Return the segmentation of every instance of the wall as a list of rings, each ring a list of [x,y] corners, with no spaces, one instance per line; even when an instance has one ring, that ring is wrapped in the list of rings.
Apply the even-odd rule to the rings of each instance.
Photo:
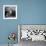
[[[20,21],[20,17],[21,13],[20,15],[21,10],[21,6],[20,1],[16,0],[0,0],[0,44],[7,44],[9,42],[8,38],[8,34],[11,32],[16,32],[16,35],[18,35],[17,25]],[[4,20],[3,17],[3,5],[10,5],[8,4],[14,5],[18,5],[18,10],[17,14],[18,12],[18,16],[17,20]],[[17,37],[15,42],[18,43],[18,39],[17,41],[18,37]]]
[[[46,24],[46,0],[0,0],[0,44],[7,44],[8,42],[8,41],[7,37],[10,32],[16,32],[17,35],[18,30],[17,29],[17,25],[20,24]],[[13,5],[17,4],[18,8],[17,9],[17,16],[18,16],[17,20],[3,20],[3,5],[7,5],[8,4],[12,4]],[[18,42],[16,38],[16,44]]]
[[[21,18],[21,24],[46,24],[46,0],[23,0],[23,9],[21,10],[23,10]]]

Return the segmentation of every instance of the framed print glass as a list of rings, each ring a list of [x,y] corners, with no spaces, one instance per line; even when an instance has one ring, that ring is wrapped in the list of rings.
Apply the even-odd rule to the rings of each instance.
[[[3,19],[17,19],[17,5],[3,5]]]

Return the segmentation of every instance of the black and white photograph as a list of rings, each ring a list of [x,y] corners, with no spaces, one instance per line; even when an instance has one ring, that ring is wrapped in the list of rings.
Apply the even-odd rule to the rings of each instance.
[[[46,44],[46,25],[35,25],[31,24],[33,25],[29,24],[19,24],[18,27],[18,41],[20,44],[18,45],[23,46],[33,46],[31,45],[35,46],[39,45],[37,46],[42,46],[44,42]],[[45,45],[45,46],[46,46],[46,45]]]
[[[17,5],[3,5],[3,19],[17,19]]]

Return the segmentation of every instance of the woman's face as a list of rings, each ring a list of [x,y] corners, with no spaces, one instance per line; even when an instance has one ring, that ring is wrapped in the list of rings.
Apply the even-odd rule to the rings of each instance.
[[[5,10],[6,14],[5,13],[6,17],[11,17],[15,16],[15,11],[11,8],[6,8],[6,12]]]

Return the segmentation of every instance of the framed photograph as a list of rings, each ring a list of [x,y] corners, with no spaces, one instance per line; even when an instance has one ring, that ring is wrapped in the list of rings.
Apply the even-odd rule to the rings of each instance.
[[[23,40],[23,43],[26,39],[27,42],[27,40],[36,41],[46,41],[46,25],[42,24],[44,25],[40,24],[42,25],[36,24],[19,24],[18,27],[18,42],[21,42],[21,44]]]
[[[17,19],[17,5],[3,5],[3,19]]]

